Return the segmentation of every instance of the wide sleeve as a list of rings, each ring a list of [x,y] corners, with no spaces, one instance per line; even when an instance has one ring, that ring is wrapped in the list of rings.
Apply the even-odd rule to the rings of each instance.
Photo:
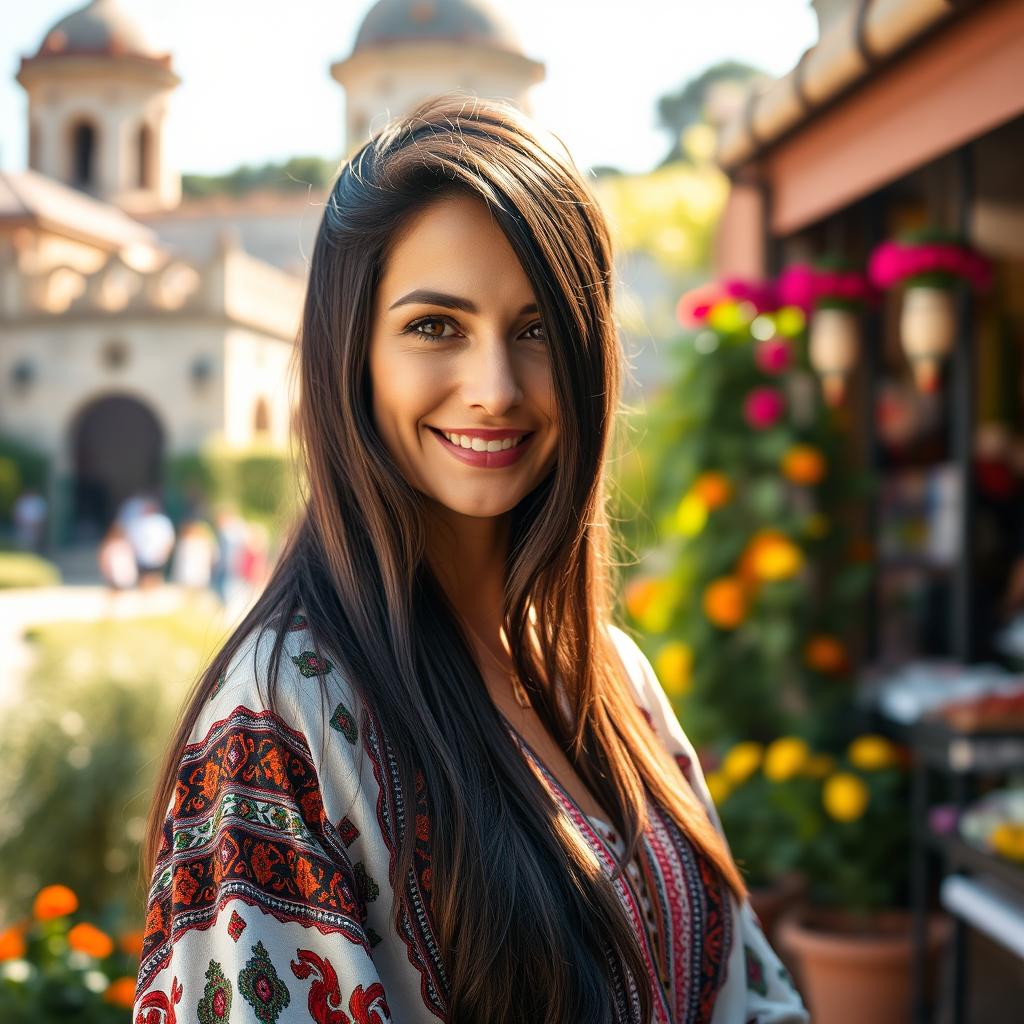
[[[738,937],[731,950],[726,984],[716,1003],[713,1024],[808,1024],[810,1017],[788,972],[767,940],[748,899],[739,904],[733,899]],[[687,782],[702,802],[717,830],[725,836],[696,753],[659,681],[650,661],[628,633],[611,624],[610,631],[634,687],[638,704],[646,714],[652,727],[675,760]]]
[[[273,712],[265,701],[267,657],[275,633],[267,631],[244,642],[197,721],[178,764],[174,792],[165,813],[162,842],[149,893],[133,1020],[147,1024],[172,1024],[176,1021],[257,1021],[271,1024],[354,1021],[377,1024],[391,1021],[386,992],[370,954],[379,937],[367,923],[367,903],[379,895],[379,886],[349,854],[344,834],[324,810],[322,749],[330,748],[332,800],[359,799],[359,776],[352,743],[328,741],[338,732],[354,729],[352,694],[331,696],[334,715],[322,713],[320,679],[329,669],[310,652],[282,654]]]

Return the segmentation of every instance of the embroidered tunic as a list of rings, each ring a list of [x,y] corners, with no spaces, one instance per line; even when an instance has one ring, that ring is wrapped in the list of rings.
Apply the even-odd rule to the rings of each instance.
[[[200,715],[181,758],[146,907],[146,922],[133,1019],[139,1024],[256,1020],[266,1024],[426,1024],[447,1019],[446,978],[430,919],[430,823],[422,776],[417,773],[415,793],[402,793],[392,752],[372,713],[360,726],[355,692],[334,665],[311,652],[304,617],[298,614],[286,631],[276,694],[277,714],[264,702],[273,632],[247,637]],[[644,951],[657,1024],[807,1024],[809,1016],[747,902],[740,904],[670,817],[649,800],[648,823],[632,865],[613,884]],[[609,626],[642,710],[720,829],[696,756],[643,653],[626,632]],[[509,732],[610,876],[623,852],[622,839],[607,823],[586,816],[519,734]],[[408,814],[416,816],[415,866],[403,885],[394,876],[397,847]],[[397,935],[390,923],[395,899],[403,889],[409,902]],[[616,1021],[629,1021],[629,993],[616,993]]]

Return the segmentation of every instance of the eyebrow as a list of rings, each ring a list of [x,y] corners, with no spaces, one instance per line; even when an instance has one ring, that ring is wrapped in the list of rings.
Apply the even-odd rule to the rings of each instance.
[[[425,289],[417,289],[400,298],[389,307],[389,311],[406,304],[423,304],[436,305],[460,310],[472,314],[478,314],[478,308],[473,302],[465,298],[441,292]],[[534,303],[528,303],[521,308],[518,315],[538,312],[538,306]]]

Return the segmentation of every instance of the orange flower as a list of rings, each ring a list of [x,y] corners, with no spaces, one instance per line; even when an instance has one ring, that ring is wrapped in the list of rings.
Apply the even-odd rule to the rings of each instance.
[[[106,1002],[129,1009],[133,1007],[136,988],[136,979],[128,976],[123,976],[112,981],[104,993],[103,997]]]
[[[703,594],[703,605],[705,613],[710,621],[717,626],[724,629],[733,629],[742,622],[746,614],[746,597],[742,584],[734,577],[721,577],[708,585]]]
[[[805,486],[812,486],[817,484],[823,479],[826,469],[825,459],[817,449],[809,445],[797,444],[790,448],[783,457],[781,466],[783,474],[790,482]]]
[[[803,560],[800,550],[786,537],[781,536],[764,540],[757,548],[751,559],[752,570],[757,579],[764,581],[774,581],[790,578],[799,570]]]
[[[125,933],[121,936],[118,943],[122,951],[128,955],[137,958],[141,957],[144,938],[144,933],[141,929]]]
[[[658,581],[650,577],[633,578],[625,587],[625,602],[627,610],[631,617],[638,621],[642,619],[646,611],[657,595]]]
[[[806,643],[804,652],[805,660],[809,667],[823,674],[837,674],[846,670],[848,662],[846,649],[838,639],[830,635],[820,634],[811,637]]]
[[[733,490],[731,482],[723,473],[712,470],[701,474],[693,484],[693,490],[701,499],[709,510],[713,510],[727,503],[732,498]]]
[[[36,919],[43,921],[71,914],[78,908],[78,900],[76,894],[66,886],[55,883],[40,890],[34,901],[33,912]]]
[[[799,569],[803,559],[800,549],[795,546],[785,534],[775,529],[762,529],[753,535],[747,545],[740,559],[738,573],[744,584],[751,593],[756,593],[761,582],[781,579],[791,576]]]
[[[23,935],[23,929],[18,926],[13,926],[0,933],[0,962],[23,957],[26,951],[26,946]]]
[[[74,926],[68,933],[68,944],[74,950],[88,954],[98,959],[102,959],[110,955],[114,949],[114,944],[107,934],[91,924],[83,922]]]

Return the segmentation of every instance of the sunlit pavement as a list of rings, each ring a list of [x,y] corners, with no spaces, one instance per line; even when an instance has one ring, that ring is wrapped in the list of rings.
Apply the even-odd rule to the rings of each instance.
[[[208,600],[212,617],[224,616],[224,622],[237,621],[245,611],[251,595],[239,593],[225,610],[212,593],[197,594],[176,585],[165,584],[148,589],[114,592],[102,585],[69,585],[24,589],[0,590],[0,708],[17,702],[33,659],[32,647],[24,640],[25,629],[53,622],[109,620],[161,615],[173,613],[189,601]]]

